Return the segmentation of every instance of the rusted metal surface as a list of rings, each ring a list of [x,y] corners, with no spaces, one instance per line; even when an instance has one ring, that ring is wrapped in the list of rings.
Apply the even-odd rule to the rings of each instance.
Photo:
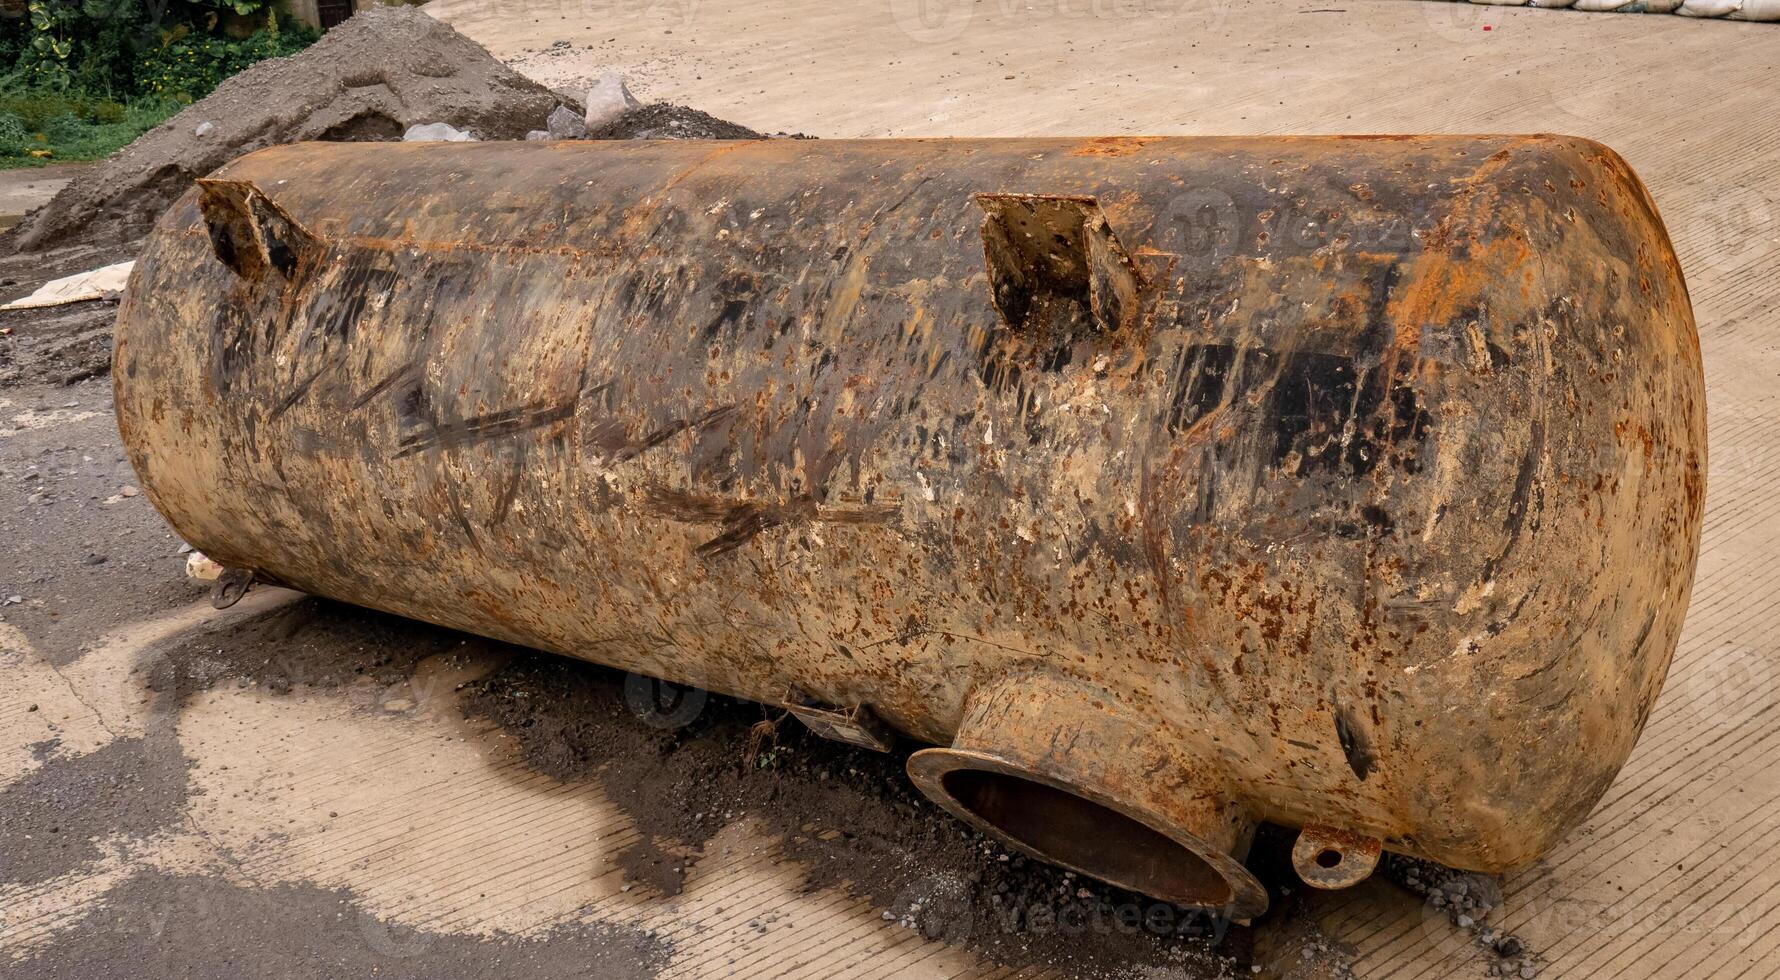
[[[223,564],[323,595],[756,700],[855,708],[934,748],[912,758],[915,780],[961,816],[1046,857],[1163,897],[1257,913],[1266,897],[1239,863],[1257,821],[1320,826],[1460,868],[1497,872],[1529,863],[1586,815],[1626,758],[1661,684],[1686,610],[1704,501],[1704,404],[1698,344],[1679,267],[1648,197],[1622,160],[1597,143],[1562,137],[823,141],[291,146],[242,157],[170,210],[138,264],[119,318],[115,364],[120,428],[147,493],[185,539]],[[1116,826],[1115,846],[1088,847],[1059,826]]]
[[[1311,886],[1324,889],[1338,889],[1350,887],[1370,876],[1381,856],[1381,842],[1376,838],[1352,833],[1336,828],[1318,825],[1308,825],[1302,828],[1292,848],[1292,862],[1301,879]]]

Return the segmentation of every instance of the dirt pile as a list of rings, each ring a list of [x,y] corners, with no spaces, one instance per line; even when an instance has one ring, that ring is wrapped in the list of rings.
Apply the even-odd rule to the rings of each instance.
[[[719,119],[699,110],[669,103],[654,103],[631,109],[615,119],[588,132],[584,138],[603,140],[636,139],[764,139],[765,135],[735,123]]]
[[[159,214],[199,177],[244,153],[271,145],[310,140],[395,140],[411,125],[443,121],[483,139],[522,139],[529,130],[538,129],[564,98],[511,70],[470,39],[415,8],[374,6],[327,33],[319,42],[295,56],[263,62],[225,81],[215,91],[69,184],[50,202],[0,238],[0,250],[30,251],[74,244],[129,241],[146,234]]]

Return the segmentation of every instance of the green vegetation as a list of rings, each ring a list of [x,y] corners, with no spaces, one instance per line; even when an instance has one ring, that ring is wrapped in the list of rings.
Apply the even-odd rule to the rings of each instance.
[[[169,100],[136,99],[128,103],[50,92],[39,93],[26,91],[0,96],[0,167],[38,164],[61,160],[90,160],[103,158],[178,111],[180,104]],[[33,156],[31,151],[48,151],[48,155]]]
[[[291,54],[313,42],[319,34],[278,15],[272,0],[0,0],[0,167],[37,165],[58,160],[90,160],[106,156],[209,92],[223,80],[260,60]]]

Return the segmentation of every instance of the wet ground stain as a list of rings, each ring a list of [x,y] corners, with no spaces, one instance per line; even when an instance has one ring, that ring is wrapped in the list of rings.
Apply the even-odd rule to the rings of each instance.
[[[493,722],[513,738],[524,760],[538,771],[567,782],[590,781],[634,820],[644,839],[618,859],[633,884],[665,894],[677,893],[700,851],[720,829],[747,815],[781,836],[785,853],[803,868],[810,892],[836,886],[872,900],[887,919],[1011,966],[1049,965],[1082,977],[1150,976],[1145,970],[1181,970],[1187,976],[1248,975],[1249,930],[1202,912],[1157,902],[1012,854],[944,813],[917,792],[902,771],[907,750],[879,754],[824,740],[762,705],[712,695],[690,725],[660,729],[626,705],[623,674],[594,665],[538,653],[525,653],[463,692],[466,714]]]
[[[170,735],[119,739],[89,753],[68,758],[57,758],[53,746],[42,746],[39,755],[44,764],[0,790],[0,885],[33,884],[76,871],[104,854],[103,841],[115,837],[142,838],[171,827],[182,819],[189,791],[186,760]]]
[[[643,932],[602,924],[569,924],[538,937],[448,935],[393,925],[361,909],[349,893],[288,884],[259,888],[210,877],[141,872],[108,893],[102,904],[35,958],[6,965],[5,975],[13,980],[71,980],[147,976],[223,980],[251,977],[376,977],[397,980],[450,977],[583,977],[604,980],[650,980],[669,959],[670,947]]]

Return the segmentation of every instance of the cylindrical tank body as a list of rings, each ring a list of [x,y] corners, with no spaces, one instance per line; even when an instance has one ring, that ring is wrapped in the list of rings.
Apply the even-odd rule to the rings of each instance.
[[[1681,272],[1648,196],[1619,156],[1582,138],[1534,137],[1230,138],[298,145],[237,159],[170,210],[139,260],[118,320],[115,365],[119,427],[147,493],[183,538],[215,559],[317,594],[766,702],[864,710],[931,748],[910,763],[918,784],[963,818],[1047,858],[1158,896],[1255,913],[1266,899],[1239,862],[1256,821],[1325,828],[1459,867],[1497,872],[1530,862],[1585,816],[1625,760],[1659,689],[1684,618],[1703,508],[1704,394],[1697,339]]]

